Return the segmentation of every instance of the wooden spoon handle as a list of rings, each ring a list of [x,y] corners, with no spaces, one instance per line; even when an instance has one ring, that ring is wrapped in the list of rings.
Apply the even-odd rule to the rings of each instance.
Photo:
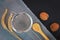
[[[19,39],[17,40],[23,40],[14,32],[13,32],[11,24],[11,20],[13,16],[12,12],[8,19],[8,28],[12,35],[16,37],[17,38]]]
[[[2,27],[6,30],[8,30],[6,25],[5,22],[5,18],[7,14],[8,10],[9,9],[5,9],[5,10],[2,16],[1,21]]]
[[[39,31],[39,33],[46,39],[44,40],[49,40],[49,38],[45,35],[43,31]]]

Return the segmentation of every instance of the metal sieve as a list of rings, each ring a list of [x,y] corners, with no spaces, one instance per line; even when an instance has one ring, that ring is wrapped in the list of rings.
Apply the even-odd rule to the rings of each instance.
[[[17,14],[13,17],[12,22],[12,27],[15,32],[20,33],[29,31],[31,29],[33,22],[33,21],[30,15],[24,12],[19,13],[21,14]]]

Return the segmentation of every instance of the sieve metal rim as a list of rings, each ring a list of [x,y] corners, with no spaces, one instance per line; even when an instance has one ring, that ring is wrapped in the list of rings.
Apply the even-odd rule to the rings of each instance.
[[[29,18],[31,22],[30,26],[29,26],[27,30],[26,28],[26,30],[21,32],[16,30],[12,24],[12,29],[16,32],[19,33],[28,32],[31,28],[33,23],[33,19],[32,18],[28,13],[24,12],[19,12],[21,13],[25,13]],[[11,25],[12,23],[14,18],[17,14],[15,14],[12,19],[11,21]],[[19,15],[20,15],[20,14],[19,13]]]

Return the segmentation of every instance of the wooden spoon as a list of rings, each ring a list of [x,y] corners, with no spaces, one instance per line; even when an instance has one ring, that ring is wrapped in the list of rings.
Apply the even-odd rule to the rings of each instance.
[[[17,40],[23,40],[13,31],[11,23],[11,20],[13,16],[13,14],[12,12],[8,19],[8,28],[12,35],[13,35],[17,38],[19,39]]]
[[[2,16],[1,21],[2,26],[5,30],[9,30],[8,29],[5,23],[5,18],[8,12],[8,8],[7,10],[6,8]]]
[[[40,26],[38,23],[34,23],[32,26],[32,29],[37,32],[41,34],[45,39],[45,40],[49,40],[49,38],[45,35]]]

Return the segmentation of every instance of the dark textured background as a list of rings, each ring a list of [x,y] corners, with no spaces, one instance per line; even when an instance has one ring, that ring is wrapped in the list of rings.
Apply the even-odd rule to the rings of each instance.
[[[46,27],[53,35],[57,40],[60,40],[60,27],[58,31],[53,33],[50,29],[50,24],[54,22],[58,22],[60,25],[60,1],[58,0],[23,0],[26,4],[31,10],[40,20]],[[49,16],[49,19],[47,21],[43,21],[39,18],[39,14],[41,11],[45,11],[48,12]]]

